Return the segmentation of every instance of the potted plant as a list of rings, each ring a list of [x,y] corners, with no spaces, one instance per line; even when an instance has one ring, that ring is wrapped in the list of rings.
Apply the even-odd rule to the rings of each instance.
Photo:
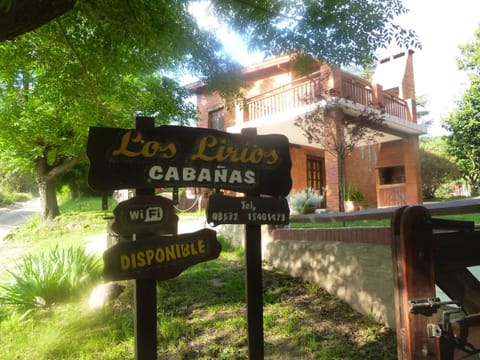
[[[363,205],[364,195],[355,184],[349,184],[343,183],[344,206],[344,211],[349,212],[359,210],[363,210]]]
[[[320,195],[315,189],[311,188],[305,188],[302,192],[292,195],[291,204],[292,207],[295,212],[301,214],[310,213],[314,213],[315,211],[320,205],[323,200],[323,195]]]

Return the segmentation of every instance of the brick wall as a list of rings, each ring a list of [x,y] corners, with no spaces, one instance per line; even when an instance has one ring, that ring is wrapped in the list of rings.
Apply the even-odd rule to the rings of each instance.
[[[208,120],[209,112],[215,109],[222,108],[223,106],[224,123],[225,129],[231,126],[235,125],[235,113],[234,109],[227,109],[225,106],[225,101],[220,96],[217,92],[212,94],[198,94],[197,97],[198,119],[197,127],[208,127]]]
[[[374,207],[378,206],[377,205],[376,174],[376,170],[378,154],[380,147],[379,143],[374,145],[368,145],[355,148],[351,155],[346,160],[346,179],[347,183],[356,185],[364,195],[364,201]]]
[[[390,240],[391,232],[390,228],[381,227],[375,228],[353,228],[341,228],[319,229],[274,229],[272,235],[274,240],[286,240],[297,241],[301,240],[310,241],[332,241],[377,244],[390,245]]]
[[[304,148],[297,146],[290,146],[290,154],[292,162],[292,167],[291,174],[293,181],[292,189],[291,193],[300,192],[307,187],[307,181],[306,174],[307,176],[306,167],[306,154]]]

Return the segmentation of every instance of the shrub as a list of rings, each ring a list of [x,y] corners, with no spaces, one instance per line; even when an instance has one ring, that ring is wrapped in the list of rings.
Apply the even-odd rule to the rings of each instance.
[[[300,214],[306,213],[313,209],[317,208],[323,200],[323,196],[318,194],[319,193],[312,188],[305,188],[302,192],[292,195],[291,206],[296,212]]]
[[[101,263],[97,256],[86,253],[83,248],[73,247],[62,249],[56,247],[49,251],[37,254],[28,255],[11,270],[6,271],[7,277],[0,285],[0,302],[16,305],[26,310],[50,305],[57,302],[65,301],[76,295],[100,278]]]
[[[360,202],[364,200],[364,196],[362,192],[360,190],[357,185],[353,184],[343,183],[342,185],[342,189],[345,201],[358,201]]]

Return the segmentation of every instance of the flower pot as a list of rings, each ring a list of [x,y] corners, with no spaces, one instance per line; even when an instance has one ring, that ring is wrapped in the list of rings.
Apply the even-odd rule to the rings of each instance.
[[[363,205],[361,202],[357,201],[344,201],[344,211],[346,212],[350,212],[354,211],[363,210]]]

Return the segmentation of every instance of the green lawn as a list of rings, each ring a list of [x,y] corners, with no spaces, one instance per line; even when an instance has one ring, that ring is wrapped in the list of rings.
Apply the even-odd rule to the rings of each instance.
[[[233,248],[223,241],[224,247],[219,259],[193,266],[174,279],[158,282],[157,291],[158,359],[248,359],[247,346],[243,250]],[[264,281],[264,334],[266,359],[396,359],[395,337],[392,331],[357,313],[345,304],[313,285],[278,272],[265,264],[263,273]],[[0,337],[2,345],[0,359],[132,359],[134,355],[134,328],[133,281],[123,281],[124,291],[103,310],[88,309],[88,291],[67,302],[60,303],[25,314],[13,305],[0,305]],[[31,253],[46,251],[55,246],[84,245],[88,237],[105,231],[107,213],[98,210],[101,201],[97,199],[88,205],[84,202],[65,204],[62,215],[51,224],[42,226],[35,219],[8,239],[9,245],[22,245]],[[65,211],[67,205],[71,210]]]

